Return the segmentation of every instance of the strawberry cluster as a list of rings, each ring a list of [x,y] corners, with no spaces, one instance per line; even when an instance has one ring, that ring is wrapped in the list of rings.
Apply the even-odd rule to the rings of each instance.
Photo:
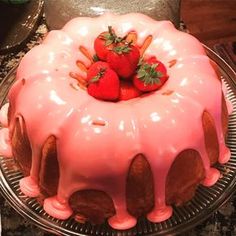
[[[107,31],[100,34],[94,41],[94,47],[96,54],[94,62],[87,71],[87,83],[88,85],[87,90],[90,95],[98,99],[109,101],[116,101],[132,99],[139,96],[145,92],[155,91],[161,87],[165,83],[168,78],[167,71],[165,67],[155,56],[147,58],[141,58],[139,48],[131,42],[126,41],[127,36],[122,38],[117,36],[111,26],[109,26]]]

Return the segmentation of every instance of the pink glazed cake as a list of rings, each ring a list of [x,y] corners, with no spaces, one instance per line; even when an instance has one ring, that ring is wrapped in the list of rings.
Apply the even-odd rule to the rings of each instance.
[[[14,157],[25,176],[20,181],[20,189],[26,196],[42,199],[43,208],[49,215],[62,220],[74,217],[81,222],[87,221],[98,224],[108,220],[109,225],[116,229],[128,229],[135,226],[138,217],[145,215],[150,222],[162,222],[172,216],[172,204],[179,205],[193,198],[197,185],[213,186],[219,178],[221,173],[212,165],[218,162],[225,163],[230,159],[230,151],[225,145],[228,117],[233,108],[225,97],[217,67],[207,56],[201,43],[191,35],[177,30],[170,21],[156,21],[142,14],[113,15],[109,13],[95,18],[79,17],[70,21],[60,30],[53,30],[47,35],[41,45],[35,47],[24,56],[17,70],[16,80],[8,94],[8,103],[1,108],[0,120],[3,127],[0,132],[0,153],[6,157]],[[109,25],[124,40],[133,39],[127,45],[134,45],[140,51],[140,58],[156,57],[164,65],[168,80],[158,89],[126,100],[106,101],[94,97],[88,94],[85,84],[88,70],[94,62],[94,40],[103,32],[107,31]],[[128,83],[132,84],[132,78]]]

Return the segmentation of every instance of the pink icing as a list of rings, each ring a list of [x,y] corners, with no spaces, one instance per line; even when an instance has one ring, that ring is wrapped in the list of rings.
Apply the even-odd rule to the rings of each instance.
[[[68,203],[63,201],[59,201],[57,197],[58,196],[53,197],[45,199],[44,204],[44,208],[46,212],[51,212],[53,208],[53,216],[56,218],[60,219],[65,220],[71,216],[73,212],[72,211],[68,205]]]
[[[8,113],[9,103],[7,103],[3,105],[0,111],[0,123],[1,123],[3,127],[8,127]]]
[[[4,156],[5,157],[12,157],[12,150],[9,137],[9,132],[8,128],[2,128],[0,131],[0,154]]]
[[[26,177],[20,180],[20,187],[23,193],[28,196],[31,197],[37,197],[40,193],[40,192],[37,182],[36,182],[29,176],[27,177]]]
[[[24,118],[32,150],[32,164],[30,176],[23,178],[20,185],[22,192],[29,196],[36,196],[39,192],[37,187],[41,150],[44,143],[49,136],[54,135],[57,141],[57,149],[60,172],[60,178],[57,195],[45,200],[44,205],[45,211],[52,216],[61,219],[67,219],[72,213],[68,201],[69,197],[76,191],[84,189],[96,189],[106,192],[112,199],[117,213],[107,221],[115,229],[127,229],[136,225],[136,219],[127,212],[125,194],[126,177],[131,161],[136,154],[143,153],[149,162],[154,176],[155,192],[155,207],[147,216],[150,221],[159,222],[168,219],[172,213],[172,208],[165,203],[165,180],[172,163],[180,152],[186,149],[196,149],[201,156],[206,173],[206,178],[203,183],[207,186],[213,185],[219,177],[219,171],[211,168],[205,147],[202,123],[202,115],[205,110],[209,112],[214,119],[220,148],[219,162],[224,163],[229,159],[230,153],[225,144],[221,123],[221,101],[222,91],[221,84],[207,57],[201,44],[193,37],[175,29],[171,22],[165,21],[158,22],[140,14],[129,14],[121,16],[106,14],[97,18],[76,18],[67,23],[62,30],[51,31],[47,36],[42,44],[32,49],[22,60],[17,71],[17,80],[9,92],[9,98],[13,114],[9,129],[11,134],[15,119],[18,115]],[[96,100],[81,89],[76,90],[70,85],[76,82],[69,76],[69,72],[75,72],[83,77],[86,74],[75,65],[78,59],[89,66],[89,60],[77,49],[82,45],[93,55],[93,42],[96,36],[107,29],[110,24],[121,37],[134,29],[138,34],[138,45],[142,43],[148,35],[153,35],[153,40],[144,55],[154,55],[166,65],[170,79],[160,90],[145,96],[115,103]],[[105,126],[94,125],[92,121],[105,121]],[[177,60],[176,64],[169,69],[168,62],[172,60]],[[169,90],[174,91],[169,96],[162,94]]]
[[[209,186],[207,187],[214,185],[220,177],[220,173],[219,170],[218,170],[214,168],[210,168],[203,182],[201,183],[205,186]]]

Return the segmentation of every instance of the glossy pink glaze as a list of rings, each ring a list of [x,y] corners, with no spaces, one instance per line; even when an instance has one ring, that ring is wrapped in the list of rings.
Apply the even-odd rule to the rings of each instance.
[[[4,156],[5,157],[12,157],[12,150],[9,137],[9,129],[7,128],[2,128],[0,131],[0,154]]]
[[[172,213],[172,208],[165,205],[165,187],[166,177],[171,166],[177,155],[185,149],[196,149],[201,156],[206,173],[206,178],[203,183],[207,186],[213,185],[219,177],[219,171],[210,167],[209,159],[206,152],[202,124],[202,115],[205,110],[209,112],[214,119],[220,148],[219,162],[223,163],[228,160],[230,152],[225,145],[221,122],[221,105],[222,87],[200,42],[188,34],[176,30],[171,22],[165,21],[158,22],[140,14],[129,14],[121,16],[106,14],[97,18],[76,18],[67,23],[63,29],[50,32],[42,44],[29,51],[22,60],[17,71],[17,80],[9,92],[9,98],[13,115],[9,128],[11,133],[14,126],[14,121],[17,116],[23,116],[32,149],[32,168],[29,176],[21,180],[21,190],[28,196],[38,196],[37,185],[41,151],[44,143],[49,136],[54,135],[57,141],[57,149],[60,172],[60,178],[57,195],[45,200],[44,208],[48,214],[60,219],[67,219],[72,213],[68,201],[69,197],[76,191],[84,189],[93,189],[105,191],[112,199],[116,210],[116,215],[107,220],[112,227],[118,229],[127,229],[136,225],[136,219],[127,213],[125,191],[127,174],[131,161],[136,154],[143,153],[146,157],[150,164],[154,178],[155,190],[155,207],[147,216],[150,221],[159,222],[168,219]],[[89,65],[89,60],[77,49],[82,45],[93,55],[93,42],[96,36],[107,29],[110,24],[121,37],[134,29],[138,34],[138,44],[141,44],[148,35],[153,35],[153,41],[145,53],[146,57],[154,55],[166,65],[170,79],[160,90],[141,97],[116,103],[100,101],[90,96],[82,89],[75,90],[71,84],[77,82],[69,76],[69,72],[75,72],[82,76],[86,74],[75,65],[78,59]],[[178,60],[176,64],[169,69],[168,62],[174,59]],[[96,126],[93,121],[105,121],[105,126]],[[174,91],[169,96],[162,94],[169,90]]]
[[[33,178],[30,177],[32,176],[29,176],[21,179],[19,184],[21,189],[24,194],[30,197],[34,197],[39,195],[40,194],[40,190],[37,182],[35,182]]]
[[[8,113],[9,103],[7,103],[3,105],[0,111],[0,124],[4,127],[8,127]]]

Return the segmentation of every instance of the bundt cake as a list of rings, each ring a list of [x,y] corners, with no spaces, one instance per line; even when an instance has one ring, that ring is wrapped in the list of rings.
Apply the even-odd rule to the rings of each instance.
[[[56,218],[64,220],[72,216],[81,222],[88,221],[99,225],[107,218],[110,226],[116,229],[127,229],[136,225],[137,217],[145,215],[151,222],[161,222],[172,216],[172,204],[180,205],[192,198],[198,185],[212,186],[218,179],[221,173],[213,166],[216,162],[225,163],[230,159],[230,152],[225,143],[229,113],[232,109],[222,90],[222,84],[217,67],[207,56],[201,43],[191,35],[177,30],[170,21],[156,21],[146,16],[137,13],[118,15],[108,13],[96,18],[80,17],[71,20],[60,30],[54,30],[48,33],[41,45],[35,47],[24,56],[17,70],[16,80],[8,93],[8,103],[1,108],[0,120],[3,127],[0,132],[0,153],[7,157],[13,156],[25,176],[20,181],[21,192],[30,197],[44,196],[43,208],[48,214]]]

